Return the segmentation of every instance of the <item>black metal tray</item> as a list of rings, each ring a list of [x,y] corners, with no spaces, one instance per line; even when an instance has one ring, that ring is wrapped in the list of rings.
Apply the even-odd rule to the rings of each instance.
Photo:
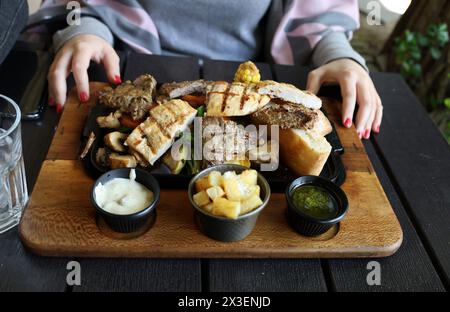
[[[110,169],[99,165],[95,161],[95,156],[98,148],[103,146],[103,137],[108,131],[99,127],[96,122],[96,117],[105,115],[109,113],[108,109],[102,105],[96,105],[91,108],[82,134],[82,139],[85,144],[91,132],[94,132],[96,138],[88,154],[83,159],[83,164],[88,174],[95,179]],[[330,180],[339,186],[343,184],[346,178],[345,169],[340,156],[344,151],[341,143],[333,124],[333,131],[325,137],[332,146],[332,151],[320,175],[321,176]],[[171,173],[168,167],[158,161],[154,165],[146,169],[154,175],[162,187],[169,188],[187,188],[189,181],[193,176],[182,173],[176,175]],[[278,170],[261,172],[267,179],[273,192],[283,192],[288,184],[298,176],[293,173],[280,162]]]

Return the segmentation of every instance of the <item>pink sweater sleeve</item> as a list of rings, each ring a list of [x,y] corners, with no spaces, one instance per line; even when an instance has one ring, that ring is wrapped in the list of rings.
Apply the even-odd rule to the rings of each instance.
[[[270,51],[272,57],[277,64],[285,64],[304,63],[311,60],[319,66],[334,59],[349,57],[365,66],[365,63],[361,56],[354,51],[348,42],[352,35],[352,31],[356,30],[359,26],[359,12],[357,0],[326,0],[322,1],[302,0],[293,0],[285,11],[283,16],[276,30],[271,44]]]

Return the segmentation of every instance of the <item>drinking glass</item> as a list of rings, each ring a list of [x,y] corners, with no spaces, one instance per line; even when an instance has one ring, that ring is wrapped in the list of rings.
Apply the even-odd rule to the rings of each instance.
[[[24,166],[22,151],[21,130],[20,124],[21,114],[19,107],[13,100],[0,94],[0,233],[7,231],[19,223],[23,209],[28,201],[28,194]]]

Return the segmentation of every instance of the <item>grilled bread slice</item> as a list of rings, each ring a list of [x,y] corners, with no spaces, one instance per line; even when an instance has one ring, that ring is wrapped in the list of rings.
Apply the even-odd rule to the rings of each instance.
[[[285,83],[280,83],[270,80],[266,80],[258,83],[256,88],[258,93],[262,95],[267,95],[273,98],[279,99],[284,101],[302,105],[308,108],[315,109],[320,109],[322,105],[322,100],[312,93],[308,91],[303,91],[299,89],[293,85]]]
[[[217,81],[207,85],[206,93],[206,112],[207,116],[212,116],[216,117],[225,116],[244,116],[252,113],[265,106],[270,101],[270,97],[266,95],[261,95],[256,92],[256,84],[246,84],[238,82],[229,83],[224,81]]]
[[[138,160],[139,164],[144,165],[148,164],[152,165],[169,149],[177,135],[186,129],[186,128],[193,120],[197,112],[185,101],[175,99],[166,102],[163,104],[154,106],[149,113],[149,117],[137,127],[132,132],[127,138],[126,143],[129,148],[131,154]]]
[[[279,130],[279,139],[280,155],[285,165],[298,175],[319,175],[323,168],[327,160],[332,148],[331,146],[323,136],[313,131],[309,131],[298,129]]]

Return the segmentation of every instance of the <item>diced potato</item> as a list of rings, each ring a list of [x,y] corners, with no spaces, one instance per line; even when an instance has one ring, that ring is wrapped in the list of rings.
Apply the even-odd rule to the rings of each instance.
[[[220,186],[222,182],[222,176],[220,172],[216,171],[213,171],[206,176],[205,176],[199,179],[195,182],[195,187],[197,191],[198,192],[202,191],[214,186]]]
[[[213,209],[213,205],[214,206],[212,202],[211,202],[207,204],[201,207],[201,208],[207,212],[212,213]]]
[[[259,196],[255,194],[256,195],[253,195],[247,199],[243,200],[241,203],[241,215],[249,212],[255,209],[261,205],[263,203]]]
[[[242,200],[247,199],[250,197],[257,195],[256,196],[260,197],[260,189],[259,185],[249,185],[246,194],[244,194]]]
[[[205,190],[210,187],[208,178],[209,177],[205,176],[195,181],[195,187],[197,192],[201,192],[201,191]]]
[[[211,200],[213,200],[216,198],[224,196],[225,193],[223,189],[219,186],[214,186],[207,189],[206,192]]]
[[[221,197],[214,199],[212,213],[216,215],[222,216],[233,219],[237,219],[240,213],[241,209],[241,203],[237,201],[232,201],[222,197]]]
[[[234,171],[228,171],[224,173],[222,177],[222,182],[223,184],[224,180],[233,179],[237,177],[236,172]]]
[[[193,200],[197,205],[201,207],[210,203],[210,200],[208,194],[205,192],[207,191],[201,191],[193,195]]]
[[[211,171],[209,175],[208,174],[209,183],[211,187],[214,186],[220,186],[222,183],[222,174],[218,171]]]
[[[243,183],[236,178],[231,178],[227,179],[224,179],[223,184],[225,193],[227,198],[232,201],[240,201],[245,193],[246,193],[248,187]]]
[[[244,170],[240,175],[240,177],[241,181],[249,185],[257,185],[257,171],[252,169],[253,170]]]

